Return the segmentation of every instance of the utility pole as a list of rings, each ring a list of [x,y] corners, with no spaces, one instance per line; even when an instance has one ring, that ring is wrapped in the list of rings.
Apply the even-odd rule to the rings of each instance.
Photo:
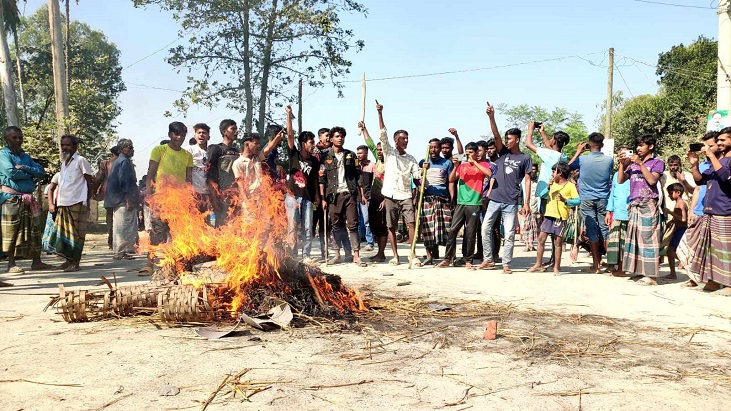
[[[298,123],[298,136],[302,131],[302,114],[303,110],[302,106],[303,90],[303,82],[301,78],[299,79],[298,92],[298,113],[297,117]]]
[[[731,7],[731,0],[719,0],[718,11],[718,54],[717,83],[717,110],[731,110],[731,75],[731,20],[729,15]]]
[[[608,69],[607,95],[606,99],[605,112],[605,121],[604,132],[605,138],[613,138],[612,135],[611,125],[612,117],[613,83],[614,54],[614,48],[609,48]]]
[[[64,56],[64,48],[61,24],[61,20],[59,0],[48,0],[50,30],[51,36],[51,44],[53,67],[54,89],[55,105],[57,128],[57,136],[60,148],[60,137],[67,133],[66,122],[69,114],[68,101],[68,90],[67,86]]]

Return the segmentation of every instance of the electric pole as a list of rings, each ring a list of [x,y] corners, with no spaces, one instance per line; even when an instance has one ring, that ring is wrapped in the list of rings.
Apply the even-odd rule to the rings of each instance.
[[[614,56],[614,48],[609,48],[608,71],[607,94],[605,106],[605,123],[604,132],[605,138],[613,138],[611,131],[612,111],[613,89],[613,78]]]
[[[48,0],[49,12],[49,19],[51,38],[51,44],[53,67],[54,89],[55,105],[57,128],[57,137],[60,145],[60,137],[67,133],[66,122],[69,114],[68,101],[68,91],[66,77],[63,39],[61,25],[61,20],[59,0]]]
[[[728,76],[731,74],[731,20],[729,15],[731,3],[731,0],[719,0],[718,11],[718,54],[717,83],[717,110],[731,110],[731,77]]]

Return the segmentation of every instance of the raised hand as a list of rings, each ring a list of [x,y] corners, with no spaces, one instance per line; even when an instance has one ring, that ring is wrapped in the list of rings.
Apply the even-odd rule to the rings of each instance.
[[[376,100],[375,99],[376,103],[376,109],[380,114],[383,110],[383,105],[382,105]]]
[[[448,131],[451,134],[456,138],[458,138],[458,131],[454,128],[449,128]]]
[[[292,114],[292,109],[290,104],[287,104],[285,107],[285,111],[288,116],[291,116]]]
[[[493,117],[495,112],[494,106],[488,103],[487,106],[486,110],[486,114],[490,117]]]
[[[687,158],[691,166],[694,167],[698,165],[699,163],[699,157],[697,153],[695,152],[688,152],[687,154]]]

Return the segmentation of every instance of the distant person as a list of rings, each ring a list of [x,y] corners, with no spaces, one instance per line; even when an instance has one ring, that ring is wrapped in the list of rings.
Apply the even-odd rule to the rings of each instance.
[[[678,183],[674,183],[669,185],[666,189],[668,195],[675,207],[674,210],[666,209],[665,214],[671,217],[673,224],[673,231],[667,247],[667,252],[670,274],[664,277],[666,279],[677,279],[676,270],[676,262],[677,256],[676,251],[679,244],[687,229],[688,219],[688,206],[683,198],[684,188],[682,184]]]
[[[717,291],[718,295],[731,296],[731,243],[728,239],[728,234],[731,230],[731,127],[721,129],[717,138],[717,152],[712,151],[706,143],[701,151],[711,163],[711,168],[700,173],[698,153],[692,152],[688,153],[688,158],[692,168],[692,173],[696,183],[707,187],[704,205],[704,216],[697,219],[688,229],[685,235],[688,240],[689,247],[694,253],[693,258],[685,266],[691,279],[685,286],[696,286],[700,283],[705,283],[704,291]]]
[[[427,259],[424,265],[435,265],[434,261],[439,258],[439,246],[446,246],[449,234],[453,211],[450,201],[449,188],[450,184],[449,177],[454,166],[450,159],[440,157],[440,139],[434,138],[429,141],[429,157],[420,161],[419,167],[427,167],[426,178],[421,184],[425,184],[420,227],[427,255]]]
[[[199,211],[204,212],[208,210],[210,205],[209,188],[207,181],[207,172],[209,164],[208,157],[208,142],[210,138],[210,127],[204,123],[198,123],[193,126],[194,136],[191,140],[194,142],[185,149],[190,153],[193,158],[192,181],[192,185],[195,193]]]
[[[49,241],[59,255],[67,260],[59,267],[66,272],[80,271],[80,262],[82,255],[89,222],[89,194],[94,183],[90,164],[87,159],[77,153],[79,142],[76,136],[65,135],[61,137],[61,165],[56,212],[54,223],[55,231]]]
[[[554,176],[547,183],[551,183],[542,189],[549,192],[543,220],[541,224],[535,265],[527,271],[543,271],[542,260],[545,249],[546,241],[549,235],[553,237],[553,249],[554,261],[553,272],[555,276],[561,274],[561,256],[563,248],[563,233],[569,214],[569,205],[579,205],[579,195],[573,182],[568,180],[570,171],[567,163],[561,161],[553,165]],[[543,192],[542,192],[536,194],[543,199]]]
[[[622,269],[622,261],[629,217],[628,208],[630,192],[630,184],[628,180],[619,185],[617,173],[612,176],[612,183],[605,216],[605,223],[610,229],[607,245],[607,256],[606,260],[608,268],[613,276],[623,277],[624,273]],[[630,147],[622,146],[617,152],[618,159],[623,157]]]
[[[233,197],[238,194],[238,187],[235,183],[235,179],[233,171],[233,164],[239,157],[239,151],[234,145],[238,135],[238,129],[237,124],[234,120],[226,119],[220,122],[219,129],[223,139],[221,143],[213,145],[209,145],[207,150],[208,168],[206,175],[207,183],[213,210],[215,214],[216,219],[215,223],[218,228],[226,223]]]
[[[135,246],[138,240],[137,229],[137,210],[139,202],[139,193],[134,165],[132,164],[131,159],[134,155],[134,147],[132,141],[128,139],[120,139],[118,143],[120,154],[109,175],[104,204],[105,208],[111,208],[115,216],[114,223],[113,260],[131,260],[136,251]]]
[[[119,148],[115,146],[110,149],[110,158],[100,161],[98,171],[94,178],[94,183],[97,188],[94,194],[94,200],[100,202],[104,201],[108,177],[112,167],[119,155]],[[109,249],[112,249],[113,214],[113,210],[105,208],[106,214],[105,218],[107,231],[107,242]]]
[[[22,148],[24,138],[22,130],[15,126],[9,126],[4,131],[5,146],[0,151],[0,182],[2,186],[0,193],[0,205],[2,217],[2,223],[0,227],[0,235],[3,252],[8,256],[8,274],[21,274],[25,271],[16,265],[16,255],[27,257],[32,259],[31,269],[40,270],[54,268],[41,261],[41,233],[38,220],[42,208],[33,195],[35,188],[35,180],[43,178],[45,174],[43,167],[33,160]],[[13,284],[0,281],[0,287],[9,286]]]
[[[590,251],[592,256],[592,265],[584,271],[595,273],[599,273],[601,269],[602,249],[606,250],[606,242],[609,237],[609,229],[605,223],[607,202],[610,193],[613,164],[613,158],[603,154],[602,149],[604,142],[604,137],[601,133],[593,132],[588,137],[588,142],[579,143],[576,153],[569,163],[571,170],[579,169],[579,191],[581,202],[579,208],[584,224],[589,242]],[[584,156],[580,155],[588,148],[590,152]],[[619,183],[624,182],[620,174]]]
[[[333,236],[335,240],[334,248],[335,254],[326,264],[339,264],[343,261],[340,251],[340,246],[349,240],[352,251],[352,256],[345,254],[345,261],[350,261],[359,266],[366,266],[360,257],[360,243],[357,230],[358,226],[358,218],[356,201],[360,174],[355,153],[343,147],[346,135],[346,129],[338,126],[330,129],[330,141],[333,147],[322,159],[319,174],[319,186],[322,210],[326,210],[332,224]]]
[[[394,257],[389,263],[393,265],[399,265],[398,245],[396,233],[398,228],[399,220],[403,215],[409,234],[409,239],[413,240],[415,235],[415,214],[412,187],[413,179],[420,178],[420,168],[415,158],[406,152],[409,139],[407,130],[398,130],[393,134],[394,146],[389,141],[387,130],[383,118],[383,105],[377,103],[376,107],[379,119],[380,139],[383,149],[386,169],[384,175],[384,185],[382,191],[385,201],[387,224],[392,250]],[[409,256],[410,261],[415,262],[420,265],[420,261],[413,254]]]
[[[510,266],[512,262],[517,215],[520,205],[521,189],[528,193],[523,200],[524,204],[521,211],[524,215],[530,213],[530,199],[532,162],[530,156],[520,150],[521,130],[513,128],[506,131],[504,144],[501,136],[498,130],[494,115],[494,109],[493,105],[488,105],[486,111],[490,121],[491,128],[495,141],[495,146],[500,156],[495,163],[496,171],[493,175],[494,185],[489,196],[490,201],[485,214],[485,218],[482,225],[483,260],[478,269],[489,269],[495,267],[492,251],[493,245],[491,231],[499,213],[501,218],[505,240],[502,261],[502,273],[507,274],[513,274]]]
[[[181,186],[192,183],[193,158],[191,154],[181,148],[185,141],[188,129],[182,122],[175,121],[169,124],[168,131],[168,143],[157,146],[151,151],[147,174],[146,189],[146,195],[152,195],[158,189],[154,186],[164,180],[171,184]],[[150,211],[150,232],[149,236],[151,245],[156,246],[168,242],[170,238],[170,228],[167,222],[162,220],[157,212]],[[148,252],[147,266],[139,272],[142,276],[152,274],[154,264],[152,252]]]
[[[304,131],[298,136],[299,148],[295,145],[294,133],[292,123],[292,112],[291,105],[285,106],[287,117],[287,147],[289,151],[289,161],[287,171],[289,178],[287,183],[288,191],[285,197],[285,204],[288,220],[288,239],[294,256],[298,256],[298,248],[302,248],[302,263],[311,264],[316,261],[311,258],[313,205],[320,202],[319,191],[319,177],[320,163],[312,153],[315,145],[315,136],[312,132]]]
[[[644,134],[637,139],[636,153],[619,158],[618,183],[630,180],[629,219],[623,259],[623,270],[631,274],[631,278],[638,283],[644,285],[657,285],[656,279],[659,275],[660,243],[660,211],[658,201],[658,181],[665,169],[665,162],[655,156],[656,138],[650,134]]]

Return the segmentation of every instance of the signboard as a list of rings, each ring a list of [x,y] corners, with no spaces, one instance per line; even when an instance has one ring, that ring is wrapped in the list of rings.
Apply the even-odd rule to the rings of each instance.
[[[714,110],[709,113],[707,120],[707,126],[706,131],[719,131],[724,128],[731,127],[731,117],[729,114],[730,110]]]

